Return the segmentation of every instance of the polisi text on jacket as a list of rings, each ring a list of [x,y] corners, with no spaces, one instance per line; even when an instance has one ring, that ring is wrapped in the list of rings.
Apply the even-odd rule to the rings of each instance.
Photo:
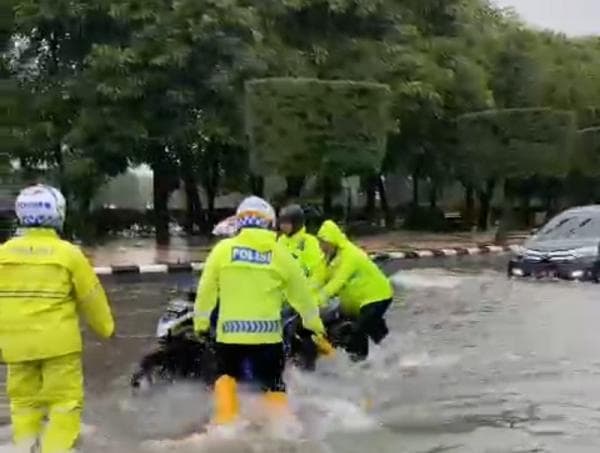
[[[271,263],[272,253],[271,251],[265,252],[260,252],[256,250],[246,247],[234,247],[232,250],[232,262],[244,262],[262,265],[267,265]]]

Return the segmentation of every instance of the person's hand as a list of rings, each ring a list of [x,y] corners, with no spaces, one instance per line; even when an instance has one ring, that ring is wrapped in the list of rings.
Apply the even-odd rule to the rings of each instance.
[[[117,338],[117,333],[116,329],[114,329],[107,335],[106,333],[99,338],[101,338],[106,341],[111,341]]]
[[[193,336],[193,340],[201,344],[203,344],[207,343],[209,336],[209,332],[207,331],[195,331]]]
[[[325,356],[331,357],[335,355],[335,349],[329,341],[324,335],[319,334],[315,334],[311,337],[316,346],[319,353]]]

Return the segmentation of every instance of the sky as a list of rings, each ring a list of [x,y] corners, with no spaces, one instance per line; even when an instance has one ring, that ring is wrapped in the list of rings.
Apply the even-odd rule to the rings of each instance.
[[[575,36],[595,34],[600,36],[600,0],[491,0],[501,7],[510,6],[514,8],[521,16],[525,21],[539,27],[553,29],[571,35]]]

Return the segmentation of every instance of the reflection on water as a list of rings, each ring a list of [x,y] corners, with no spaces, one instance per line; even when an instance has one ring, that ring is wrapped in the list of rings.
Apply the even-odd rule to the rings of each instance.
[[[390,315],[391,334],[382,347],[376,347],[367,363],[353,364],[342,354],[320,364],[316,374],[304,374],[292,369],[288,371],[291,400],[305,429],[305,440],[273,440],[264,432],[246,434],[235,442],[207,445],[206,440],[196,439],[176,447],[168,443],[142,443],[149,440],[177,438],[193,433],[208,419],[211,398],[198,387],[181,385],[143,400],[130,398],[127,387],[132,365],[152,343],[153,326],[170,287],[156,282],[124,285],[111,290],[119,322],[119,337],[109,344],[90,343],[86,355],[89,401],[85,421],[98,429],[87,437],[86,451],[118,452],[125,451],[154,451],[162,445],[164,451],[309,452],[470,452],[598,452],[600,421],[600,349],[598,287],[593,285],[521,283],[507,280],[503,274],[489,271],[478,274],[427,270],[406,272],[402,277],[405,289],[400,293],[404,303],[395,305]],[[453,284],[438,284],[445,279]]]
[[[127,265],[140,265],[200,261],[204,259],[209,248],[209,244],[207,240],[195,237],[189,238],[173,237],[169,246],[157,246],[154,239],[118,239],[99,246],[91,247],[84,247],[85,253],[96,266]]]

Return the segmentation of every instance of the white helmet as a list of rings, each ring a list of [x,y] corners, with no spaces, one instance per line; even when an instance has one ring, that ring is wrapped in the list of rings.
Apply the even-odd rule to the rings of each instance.
[[[275,210],[268,202],[261,198],[256,196],[250,196],[242,201],[238,207],[236,214],[239,228],[249,227],[270,228],[275,224],[276,219]]]
[[[215,236],[219,236],[232,237],[236,235],[238,231],[238,220],[236,216],[231,216],[216,224],[213,229],[211,233]]]
[[[66,213],[66,202],[64,197],[60,191],[53,187],[45,185],[39,184],[37,185],[28,187],[21,191],[16,200],[15,207],[15,211],[21,226],[26,227],[47,227],[62,230],[64,224]]]

